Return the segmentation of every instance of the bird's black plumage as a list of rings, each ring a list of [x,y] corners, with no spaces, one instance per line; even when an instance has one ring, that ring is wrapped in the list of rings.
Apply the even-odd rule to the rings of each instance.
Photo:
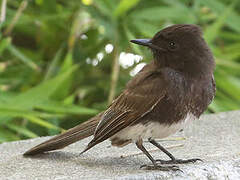
[[[162,138],[174,133],[183,127],[186,120],[199,118],[213,99],[215,94],[215,84],[213,76],[215,65],[213,56],[202,36],[201,29],[195,25],[182,24],[168,27],[160,31],[151,39],[145,39],[133,40],[130,42],[149,47],[153,54],[154,59],[139,72],[127,85],[125,89],[112,103],[105,112],[100,113],[99,115],[89,121],[88,127],[88,121],[78,127],[73,129],[66,133],[49,140],[26,152],[25,155],[31,155],[46,151],[57,149],[65,146],[92,134],[95,135],[83,152],[88,150],[97,144],[107,139],[112,140],[112,145],[119,146],[123,146],[131,142],[135,142],[137,146],[154,164],[146,167],[152,169],[168,170],[171,169],[176,170],[176,166],[166,166],[158,165],[147,151],[142,144],[142,139],[146,138],[152,143],[168,155],[172,159],[167,163],[183,163],[196,161],[198,159],[184,160],[177,160],[161,146],[154,141],[154,138]],[[89,129],[88,134],[84,136],[85,135],[77,132],[84,131],[84,127]]]

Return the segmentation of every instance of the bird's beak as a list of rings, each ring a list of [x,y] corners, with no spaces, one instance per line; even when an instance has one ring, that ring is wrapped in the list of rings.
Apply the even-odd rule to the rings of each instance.
[[[152,43],[151,44],[151,39],[134,39],[136,40],[131,40],[130,42],[144,46],[150,47]]]
[[[160,47],[158,47],[158,46],[153,44],[151,40],[152,39],[137,39],[133,40],[130,40],[130,42],[140,45],[149,47],[149,48],[158,50],[162,51],[166,51],[166,50]]]

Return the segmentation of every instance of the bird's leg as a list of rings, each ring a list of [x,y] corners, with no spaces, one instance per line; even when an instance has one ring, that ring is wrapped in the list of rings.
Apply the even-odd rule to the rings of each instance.
[[[156,160],[156,161],[161,163],[162,164],[178,164],[191,163],[195,163],[197,161],[202,161],[202,160],[197,158],[193,159],[181,160],[183,159],[177,159],[168,151],[162,146],[153,139],[150,138],[148,139],[150,143],[157,147],[168,156],[172,159],[170,160]]]
[[[151,155],[149,153],[145,148],[142,143],[142,139],[141,139],[137,141],[136,144],[137,147],[151,160],[153,164],[151,165],[142,165],[141,168],[146,168],[148,170],[156,170],[169,171],[171,170],[176,171],[180,170],[181,171],[178,167],[179,166],[162,166],[158,165]]]

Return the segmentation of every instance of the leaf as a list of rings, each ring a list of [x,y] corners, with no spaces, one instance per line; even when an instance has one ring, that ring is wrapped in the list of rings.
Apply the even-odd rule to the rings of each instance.
[[[62,83],[71,76],[72,73],[76,70],[78,66],[74,66],[62,74],[59,75],[54,78],[51,79],[43,82],[37,86],[32,88],[29,90],[13,98],[7,102],[8,105],[12,105],[11,106],[16,108],[31,109],[36,105],[43,102],[48,100],[51,96],[53,96],[55,92],[57,92],[59,88],[61,88]]]
[[[200,3],[211,9],[213,12],[217,13],[217,15],[221,16],[222,13],[225,12],[225,7],[227,6],[220,1],[216,0],[210,0],[212,1],[206,0],[202,0],[198,2]],[[226,23],[226,24],[234,30],[238,32],[240,32],[240,20],[239,22],[240,17],[237,13],[232,10],[227,18]],[[237,0],[234,0],[233,3],[234,4],[238,2]]]
[[[11,118],[25,118],[26,116],[27,115],[32,116],[45,118],[56,117],[62,117],[58,114],[49,114],[44,112],[40,112],[27,110],[19,109],[15,109],[10,106],[8,107],[5,103],[5,105],[1,103],[0,106],[0,126],[1,124],[5,124],[9,121],[13,119]]]
[[[29,138],[33,138],[38,137],[36,134],[24,127],[20,126],[18,126],[12,123],[8,123],[7,125],[6,123],[6,127],[7,127],[12,130]]]
[[[54,101],[49,101],[45,102],[34,107],[37,109],[38,109],[42,110],[46,112],[57,113],[70,114],[87,115],[94,115],[99,112],[98,111],[93,109],[82,107],[74,105],[65,105],[62,103],[61,103]]]
[[[19,140],[21,139],[15,134],[11,132],[5,128],[0,127],[0,142],[10,141],[14,141]]]
[[[7,49],[7,48],[11,42],[11,38],[9,37],[7,38],[1,39],[0,37],[0,56],[1,56],[3,51],[6,49]]]
[[[60,48],[55,55],[55,56],[51,62],[46,73],[45,78],[44,76],[44,81],[48,80],[49,79],[55,75],[56,71],[57,71],[61,56],[62,56],[63,52],[63,48]]]
[[[10,92],[6,91],[8,92],[1,91],[0,89],[0,107],[1,105],[2,104],[6,102],[13,97],[16,96],[16,93]],[[5,104],[4,105],[5,107]]]
[[[239,109],[239,104],[234,101],[235,100],[229,99],[227,95],[220,91],[217,91],[217,98],[214,99],[213,103],[211,103],[209,107],[215,111],[215,112],[219,112],[231,110],[235,110]]]
[[[52,124],[40,118],[33,116],[29,115],[25,115],[25,118],[29,120],[30,122],[41,126],[49,129],[52,129],[64,131],[65,130]]]
[[[13,109],[5,109],[1,107],[0,108],[0,113],[1,117],[5,115],[5,116],[10,117],[19,117],[27,119],[31,122],[35,124],[37,124],[46,128],[53,129],[62,130],[62,129],[50,123],[45,120],[44,120],[39,117],[43,117],[47,118],[52,116],[50,114],[49,117],[47,113],[44,113],[32,111],[15,110]],[[6,124],[5,122],[1,121],[0,120],[0,124]],[[55,114],[54,117],[55,117],[59,116]],[[8,122],[7,124],[9,124]]]
[[[117,18],[123,16],[127,11],[135,6],[139,3],[139,0],[121,0],[121,1],[118,5],[116,9],[114,10],[113,14],[115,18]]]
[[[221,31],[220,34],[220,36],[226,40],[237,41],[235,42],[240,41],[240,37],[238,33],[236,33],[225,31]]]
[[[222,65],[224,68],[229,67],[233,70],[234,69],[239,70],[240,72],[240,64],[233,61],[232,61],[221,59],[216,58],[215,60],[217,65]]]
[[[111,19],[112,14],[112,10],[109,6],[108,3],[105,2],[109,0],[96,0],[98,1],[94,1],[94,3],[99,11],[102,12],[100,13],[106,16],[106,17],[110,17]]]
[[[72,86],[74,75],[74,71],[70,76],[63,81],[62,81],[61,85],[58,89],[58,91],[55,91],[55,92],[52,97],[52,98],[56,100],[58,99],[62,99],[66,97],[69,93],[70,89]],[[72,53],[72,51],[69,51],[66,56],[60,70],[58,74],[61,74],[67,71],[72,68],[73,64]]]
[[[124,25],[124,30],[126,34],[126,35],[129,40],[136,39],[135,37],[129,29],[125,26]],[[131,43],[130,45],[134,51],[138,54],[141,54],[142,56],[143,53],[140,48],[140,47]]]
[[[228,93],[229,96],[239,101],[240,99],[240,93],[233,93],[236,92],[240,92],[240,87],[236,86],[236,82],[239,83],[240,83],[240,81],[236,79],[235,80],[232,76],[232,79],[231,76],[224,76],[224,74],[219,74],[217,79],[216,77],[216,80],[217,88],[220,87],[224,92]],[[234,81],[232,80],[234,79]]]
[[[179,7],[152,7],[154,8],[149,8],[141,10],[138,10],[133,13],[130,15],[132,19],[137,20],[139,19],[151,21],[159,21],[157,22],[164,21],[172,21],[174,20],[178,22],[179,23],[193,23],[196,21],[194,16],[191,11],[188,10],[190,9],[187,9]]]
[[[143,36],[149,37],[153,37],[152,36],[159,31],[159,25],[156,25],[152,23],[142,20],[137,20],[139,21],[134,21],[132,22],[135,26],[139,32],[140,32],[144,35]]]
[[[211,44],[213,40],[215,40],[216,37],[218,37],[218,35],[220,31],[220,30],[225,23],[227,19],[228,15],[229,16],[233,9],[234,5],[235,4],[231,4],[228,8],[225,9],[221,16],[220,15],[217,19],[212,25],[208,26],[208,27],[204,33],[205,38],[208,43]]]
[[[41,69],[33,62],[34,61],[30,59],[23,54],[14,46],[10,44],[7,46],[7,48],[10,52],[11,53],[24,63],[28,66],[34,70],[40,71],[39,70]]]

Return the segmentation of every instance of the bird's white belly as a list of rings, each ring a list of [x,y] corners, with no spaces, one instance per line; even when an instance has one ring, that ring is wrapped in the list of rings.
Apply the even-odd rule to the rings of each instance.
[[[177,123],[174,123],[170,125],[162,124],[161,124],[158,122],[150,122],[146,124],[137,124],[133,126],[130,126],[122,130],[113,136],[111,139],[116,138],[122,139],[125,140],[132,140],[132,142],[135,142],[140,139],[157,138],[162,139],[160,138],[164,138],[170,135],[175,133],[181,129],[183,129],[185,126],[187,124],[194,119],[195,119],[195,116],[191,114],[188,114],[185,119],[182,120]]]

